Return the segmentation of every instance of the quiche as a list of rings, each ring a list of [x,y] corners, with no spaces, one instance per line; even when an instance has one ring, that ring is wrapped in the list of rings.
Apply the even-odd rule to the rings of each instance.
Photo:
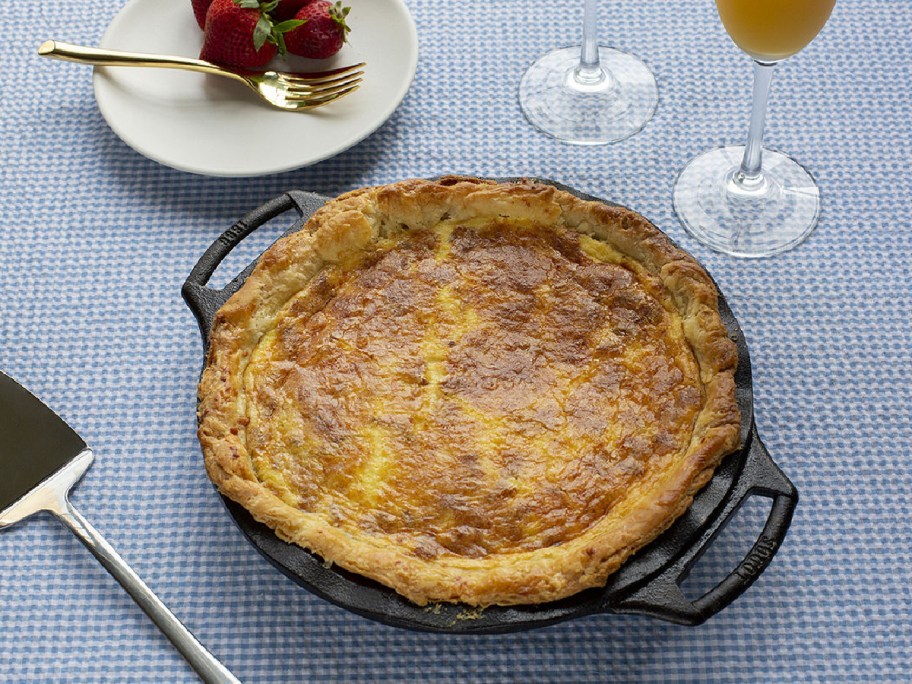
[[[382,583],[417,604],[456,602],[477,606],[542,603],[600,585],[632,554],[650,542],[683,513],[724,456],[738,447],[740,427],[734,380],[737,352],[720,319],[715,285],[702,268],[641,216],[628,210],[582,199],[549,185],[526,181],[500,183],[464,177],[408,181],[347,192],[318,210],[300,231],[279,240],[263,254],[245,283],[216,314],[199,389],[199,435],[208,474],[220,491],[286,539],[350,571]]]

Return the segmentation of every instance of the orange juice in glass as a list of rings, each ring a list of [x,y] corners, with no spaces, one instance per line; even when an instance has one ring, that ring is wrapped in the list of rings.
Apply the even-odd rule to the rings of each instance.
[[[761,61],[777,61],[792,56],[801,50],[815,38],[828,19],[835,4],[835,0],[716,0],[718,11],[725,28],[735,43],[750,56]]]
[[[717,9],[724,26],[735,43],[754,60],[754,83],[753,106],[747,144],[743,146],[728,146],[709,151],[692,160],[683,170],[676,181],[673,195],[675,212],[685,229],[697,239],[718,251],[740,257],[762,257],[785,251],[802,242],[816,227],[820,210],[820,192],[813,178],[803,167],[786,155],[762,148],[762,140],[769,89],[776,64],[800,51],[815,38],[827,21],[835,5],[835,0],[716,0]]]

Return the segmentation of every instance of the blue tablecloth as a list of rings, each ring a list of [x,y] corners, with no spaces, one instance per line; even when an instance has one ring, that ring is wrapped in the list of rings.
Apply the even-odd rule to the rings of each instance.
[[[803,246],[773,260],[740,261],[709,251],[684,234],[671,212],[673,178],[688,159],[707,148],[744,138],[750,93],[750,63],[726,37],[710,0],[603,1],[600,27],[604,40],[643,55],[658,75],[662,100],[657,115],[640,135],[615,146],[584,148],[560,144],[531,130],[518,109],[516,87],[525,66],[550,48],[578,40],[581,3],[538,0],[409,0],[422,43],[417,79],[399,111],[374,135],[338,157],[299,171],[256,179],[212,179],[171,170],[139,156],[112,134],[96,108],[89,69],[39,60],[35,47],[48,36],[96,45],[122,0],[4,2],[0,10],[2,190],[0,194],[0,365],[63,415],[96,450],[98,460],[74,494],[74,501],[183,621],[245,682],[310,681],[908,681],[912,675],[912,325],[912,142],[912,4],[906,0],[842,0],[816,43],[782,67],[774,83],[766,142],[797,157],[819,180],[825,203],[819,228]],[[680,627],[644,617],[601,615],[522,634],[464,637],[411,633],[358,618],[306,592],[278,573],[243,540],[207,481],[194,432],[195,387],[202,354],[195,322],[179,296],[181,282],[207,245],[244,212],[290,187],[334,193],[365,185],[445,172],[544,176],[626,204],[647,215],[706,264],[731,302],[751,345],[759,433],[803,495],[791,531],[771,566],[745,595],[702,627]],[[195,675],[128,597],[62,526],[40,517],[0,535],[0,681],[191,682]],[[764,517],[760,500],[731,525],[691,581],[707,587],[731,567]],[[221,270],[221,283],[274,237],[256,236]]]

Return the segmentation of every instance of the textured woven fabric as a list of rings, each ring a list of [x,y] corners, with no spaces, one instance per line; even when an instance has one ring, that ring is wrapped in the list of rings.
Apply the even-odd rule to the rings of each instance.
[[[137,155],[109,130],[94,101],[89,69],[39,60],[34,49],[47,36],[95,45],[122,1],[3,0],[0,10],[0,154],[0,366],[52,406],[94,447],[98,459],[72,497],[75,503],[179,617],[244,681],[638,681],[908,681],[912,675],[912,286],[912,186],[911,3],[906,0],[842,0],[818,41],[782,67],[774,83],[766,142],[803,162],[819,180],[825,203],[820,227],[806,243],[786,255],[748,263],[708,251],[683,233],[671,211],[671,187],[685,161],[711,146],[742,140],[749,108],[750,64],[726,37],[710,0],[602,1],[603,41],[640,53],[658,73],[661,101],[657,116],[639,136],[610,147],[579,148],[551,141],[530,128],[520,113],[515,92],[524,67],[552,47],[577,41],[582,2],[543,0],[409,0],[422,44],[417,79],[402,106],[382,128],[358,146],[314,167],[261,179],[211,179],[171,170]],[[240,215],[287,188],[334,193],[365,185],[445,172],[548,177],[639,209],[704,262],[728,297],[752,347],[757,423],[769,450],[803,495],[791,531],[770,568],[744,596],[700,628],[680,627],[644,617],[603,615],[514,635],[461,637],[412,633],[364,620],[315,597],[280,575],[243,540],[208,483],[195,437],[194,398],[202,351],[195,322],[179,297],[180,284],[207,245]],[[139,609],[66,530],[45,516],[0,533],[0,682],[193,682],[194,674]],[[765,518],[761,499],[734,521],[694,572],[693,588],[712,586],[739,558]],[[249,239],[216,276],[223,282],[277,234],[279,225]]]

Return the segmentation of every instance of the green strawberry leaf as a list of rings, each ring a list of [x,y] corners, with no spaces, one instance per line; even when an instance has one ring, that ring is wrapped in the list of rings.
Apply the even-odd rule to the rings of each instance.
[[[280,55],[284,56],[287,52],[284,36],[285,33],[298,27],[307,22],[304,20],[293,20],[295,19],[281,22],[272,26],[270,37],[270,42],[275,45]]]
[[[273,32],[276,34],[282,34],[292,30],[308,22],[305,20],[293,19],[281,22],[273,26]]]
[[[261,12],[270,13],[279,5],[280,0],[272,0],[269,2],[265,2],[259,3],[259,7]]]
[[[287,48],[285,42],[284,35],[280,33],[273,35],[273,41],[277,49],[277,52],[282,56],[287,55]]]
[[[259,51],[270,37],[272,32],[273,25],[271,19],[266,14],[261,14],[254,29],[253,36],[253,41],[255,49]]]
[[[346,19],[351,9],[350,7],[343,7],[341,0],[340,0],[331,6],[329,11],[330,16],[337,25],[341,29],[344,41],[348,42],[347,36],[351,29],[346,23]]]
[[[259,6],[259,0],[234,0],[235,5],[241,8],[248,9],[257,9]]]

